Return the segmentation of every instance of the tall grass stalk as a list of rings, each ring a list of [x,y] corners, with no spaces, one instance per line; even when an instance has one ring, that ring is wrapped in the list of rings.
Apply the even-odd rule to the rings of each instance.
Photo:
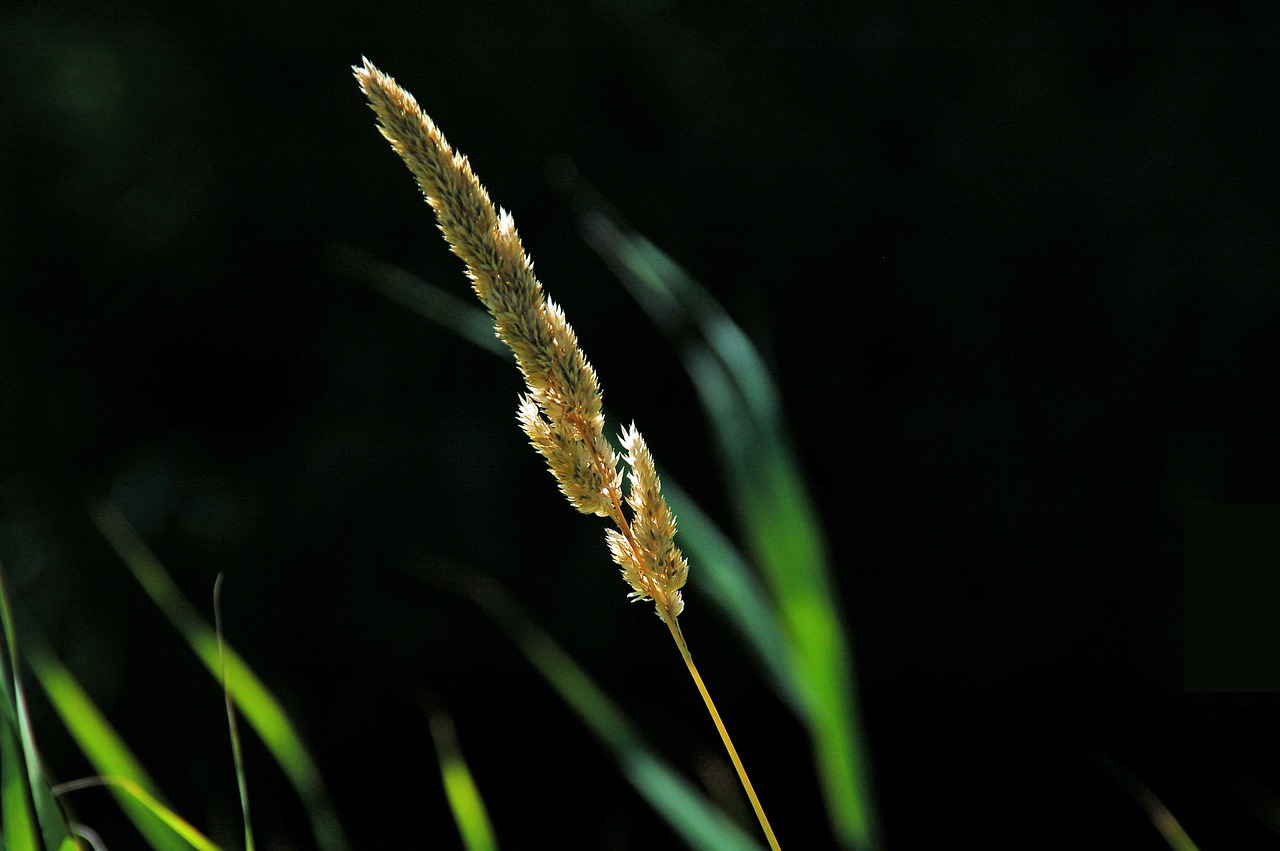
[[[631,599],[652,601],[675,642],[720,735],[772,849],[780,847],[751,782],[690,653],[678,623],[689,565],[674,541],[676,520],[663,496],[652,455],[634,423],[620,435],[628,471],[625,492],[618,456],[605,437],[599,382],[562,310],[545,296],[508,212],[497,210],[466,159],[455,151],[411,95],[366,59],[353,70],[379,121],[379,129],[414,175],[452,251],[463,259],[476,293],[493,318],[498,336],[512,349],[528,388],[519,405],[518,421],[535,448],[544,457],[563,494],[578,511],[610,519],[616,527],[606,531],[609,550],[631,588]]]

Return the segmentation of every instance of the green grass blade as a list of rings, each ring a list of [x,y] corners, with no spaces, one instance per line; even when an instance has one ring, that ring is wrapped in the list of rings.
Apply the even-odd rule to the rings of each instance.
[[[434,322],[453,331],[468,341],[505,359],[513,359],[511,351],[495,336],[493,322],[486,312],[441,287],[435,286],[399,267],[376,258],[353,246],[337,245],[331,252],[332,265],[338,273],[365,283],[392,300]]]
[[[1092,754],[1093,764],[1124,790],[1144,812],[1172,851],[1198,851],[1198,847],[1150,786],[1107,752],[1099,749]]]
[[[221,851],[221,849],[180,816],[167,807],[137,782],[128,777],[107,775],[64,784],[59,787],[59,793],[65,793],[97,785],[107,786],[122,802],[127,802],[125,810],[136,809],[146,812],[181,839],[182,843],[177,847],[194,848],[198,851]],[[152,848],[162,847],[153,843]]]
[[[585,235],[659,327],[675,339],[712,424],[750,548],[763,573],[783,624],[805,720],[809,731],[832,826],[842,843],[853,848],[872,848],[875,832],[866,767],[853,698],[854,690],[851,658],[832,590],[831,569],[822,534],[796,458],[789,446],[777,391],[762,359],[746,336],[706,290],[656,246],[630,230],[580,182],[570,187],[581,212]]]
[[[16,644],[16,636],[6,586],[0,577],[0,621],[3,627],[4,652],[0,654],[0,719],[0,835],[6,847],[18,851],[41,851],[45,848],[39,827],[29,761],[31,757],[22,733],[25,718],[19,675],[20,662]]]
[[[0,835],[6,847],[15,851],[41,851],[45,848],[35,814],[34,801],[30,787],[20,738],[7,716],[0,728]]]
[[[27,652],[27,659],[54,709],[97,773],[126,779],[145,790],[153,800],[155,786],[139,762],[67,668],[46,648],[34,643]],[[155,811],[119,786],[113,786],[112,791],[125,813],[155,851],[187,851],[189,845]]]
[[[472,597],[511,638],[530,661],[613,754],[623,774],[649,804],[665,819],[690,847],[702,851],[759,851],[760,846],[735,823],[710,803],[707,798],[652,751],[625,715],[557,643],[496,587],[472,587],[468,590]]]
[[[429,714],[429,727],[435,746],[447,800],[467,851],[497,851],[498,844],[481,795],[462,753],[453,721],[447,713],[437,709]]]
[[[794,466],[775,456],[766,459],[767,486],[747,500],[744,509],[755,550],[761,563],[771,567],[769,576],[790,636],[796,674],[803,688],[818,769],[834,827],[845,842],[862,849],[874,844],[865,758],[856,721],[852,667],[843,630],[829,590],[825,547],[803,485]]]
[[[238,708],[290,780],[306,809],[314,837],[322,851],[347,851],[348,845],[315,762],[282,707],[241,656],[229,644],[222,655],[216,632],[187,599],[119,510],[109,504],[102,504],[93,511],[93,518],[101,532],[146,592],[181,634],[215,679],[222,683],[225,662],[225,686]]]
[[[65,814],[53,795],[42,770],[40,757],[30,725],[21,675],[21,654],[18,648],[14,615],[2,573],[0,569],[0,623],[5,649],[0,655],[0,789],[0,841],[16,848],[61,848],[74,840]]]
[[[678,520],[680,544],[697,570],[697,584],[719,608],[726,612],[760,658],[778,693],[798,714],[804,711],[804,703],[790,653],[777,615],[753,572],[740,552],[691,497],[670,476],[662,472],[663,492]]]

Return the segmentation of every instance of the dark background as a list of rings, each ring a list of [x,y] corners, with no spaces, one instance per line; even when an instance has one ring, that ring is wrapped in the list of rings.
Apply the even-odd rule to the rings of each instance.
[[[462,562],[502,582],[690,773],[719,747],[663,629],[626,600],[594,521],[569,510],[514,424],[517,372],[333,269],[334,247],[352,245],[468,297],[460,263],[447,252],[406,171],[377,134],[348,67],[365,54],[413,91],[515,219],[546,286],[564,307],[602,378],[609,408],[640,424],[658,460],[727,527],[733,526],[706,428],[678,361],[579,236],[571,207],[545,177],[546,164],[567,157],[629,221],[703,281],[767,354],[827,531],[855,653],[886,847],[1165,847],[1145,817],[1096,760],[1098,748],[1147,781],[1204,847],[1273,847],[1280,751],[1274,695],[1183,693],[1181,657],[1182,508],[1186,503],[1279,502],[1280,218],[1278,211],[1280,13],[1098,3],[1052,13],[995,5],[729,2],[6,4],[0,21],[0,557],[28,619],[52,641],[186,816],[234,847],[238,815],[220,694],[89,523],[88,503],[116,499],[191,597],[208,610],[214,576],[223,571],[229,637],[284,700],[317,755],[357,847],[455,846],[419,695],[446,705],[507,847],[663,848],[672,840],[583,727],[482,613],[422,578],[424,564]],[[717,613],[700,603],[695,563],[684,627],[786,846],[828,846],[805,740]],[[248,766],[263,848],[311,848],[291,793],[252,739]],[[37,701],[37,721],[53,772],[66,780],[89,771]],[[105,795],[80,792],[79,813],[128,848]]]

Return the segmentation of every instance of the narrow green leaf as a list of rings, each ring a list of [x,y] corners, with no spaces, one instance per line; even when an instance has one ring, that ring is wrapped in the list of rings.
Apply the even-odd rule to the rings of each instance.
[[[1092,756],[1093,764],[1124,790],[1144,812],[1172,851],[1198,851],[1198,847],[1175,817],[1148,784],[1107,752],[1097,748]]]
[[[755,575],[738,549],[701,508],[667,473],[662,472],[663,492],[678,520],[680,545],[691,560],[699,590],[728,615],[731,623],[742,632],[748,644],[758,655],[779,694],[798,715],[805,711],[800,687],[779,619]]]
[[[44,847],[38,826],[30,773],[27,762],[28,756],[21,730],[24,716],[19,675],[19,658],[16,646],[16,636],[6,585],[0,576],[0,624],[3,628],[4,649],[0,656],[0,741],[0,833],[7,847],[16,851],[38,851]]]
[[[38,828],[20,739],[12,725],[7,720],[0,727],[0,828],[6,847],[15,851],[39,851],[44,848]]]
[[[225,685],[235,704],[289,779],[307,810],[313,835],[322,851],[347,851],[348,844],[314,760],[279,702],[231,645],[221,650],[216,632],[183,594],[116,506],[104,503],[93,510],[93,519],[104,536],[143,588],[183,637],[216,680],[222,682],[225,663]]]
[[[145,812],[183,840],[179,847],[190,847],[202,851],[221,851],[221,849],[183,818],[175,813],[133,779],[123,776],[104,775],[99,777],[64,784],[58,787],[60,794],[99,785],[107,786],[125,803],[125,810],[135,809]],[[152,841],[152,848],[161,848]]]
[[[399,267],[376,258],[353,246],[339,245],[330,253],[335,271],[354,279],[364,282],[387,297],[425,318],[453,331],[466,340],[504,359],[513,359],[511,352],[495,335],[492,319],[483,310],[445,290]]]
[[[71,673],[47,648],[29,642],[28,662],[54,709],[98,774],[130,779],[139,786],[154,790],[155,785],[134,755],[98,709]],[[188,845],[149,808],[116,786],[112,790],[125,813],[155,851],[186,851]]]
[[[497,841],[481,795],[462,753],[453,722],[448,714],[436,709],[429,716],[429,726],[435,746],[447,800],[467,851],[497,851]]]
[[[850,848],[872,848],[875,830],[855,708],[851,655],[832,591],[831,568],[822,534],[784,424],[777,390],[763,361],[748,338],[706,290],[655,245],[629,229],[580,181],[568,187],[579,208],[585,235],[659,327],[675,340],[710,419],[742,524],[782,620],[802,711],[812,740],[829,816],[837,836]]]
[[[600,740],[613,754],[623,774],[652,807],[668,822],[690,847],[702,851],[759,851],[760,846],[654,752],[635,729],[630,720],[556,642],[496,587],[480,588],[473,586],[469,589],[473,598],[512,639],[523,653]]]
[[[0,569],[0,623],[3,629],[4,652],[0,655],[0,722],[4,732],[0,742],[3,758],[0,762],[0,835],[7,834],[10,847],[36,848],[59,847],[71,838],[70,828],[64,813],[52,794],[42,770],[41,761],[29,720],[21,674],[21,655],[18,646],[14,612],[8,596],[8,589]]]

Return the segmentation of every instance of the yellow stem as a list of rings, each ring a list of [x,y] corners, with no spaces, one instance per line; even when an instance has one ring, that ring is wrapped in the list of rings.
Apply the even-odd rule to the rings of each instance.
[[[662,618],[667,624],[690,673],[700,693],[736,770],[741,783],[749,799],[770,846],[773,851],[781,851],[779,844],[729,735],[722,721],[714,703],[694,663],[676,618],[672,615]]]

